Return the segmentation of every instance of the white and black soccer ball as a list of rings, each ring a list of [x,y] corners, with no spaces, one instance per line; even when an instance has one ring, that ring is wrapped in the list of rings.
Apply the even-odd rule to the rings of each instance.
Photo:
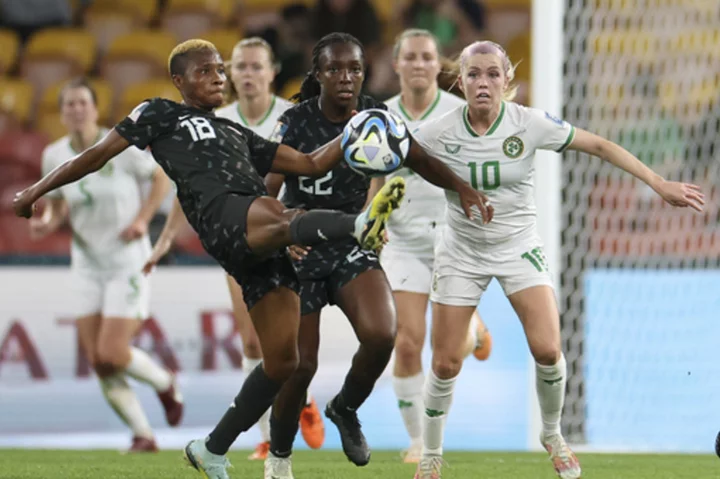
[[[353,170],[364,176],[383,176],[393,172],[402,167],[407,156],[410,144],[408,129],[403,120],[398,116],[390,112],[379,109],[371,109],[360,112],[352,117],[345,127],[341,141],[341,147],[345,161]]]

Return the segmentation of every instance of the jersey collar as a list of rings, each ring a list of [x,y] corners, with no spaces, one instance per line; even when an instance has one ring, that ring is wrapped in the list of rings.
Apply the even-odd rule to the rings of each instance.
[[[257,124],[252,126],[258,127],[262,125],[267,119],[270,115],[274,108],[276,101],[277,97],[274,95],[272,95],[271,103],[269,107],[263,116],[258,122]],[[241,121],[243,125],[247,127],[251,126],[247,120],[242,113],[238,102],[236,105],[236,109]]]
[[[504,116],[506,106],[505,105],[505,101],[502,101],[500,111],[497,117],[493,123],[484,134],[485,135],[480,135],[474,130],[469,121],[468,116],[469,113],[467,103],[463,108],[463,119],[465,127],[469,134],[473,137],[488,136],[492,134],[496,131],[500,124]]]
[[[423,121],[429,116],[439,103],[441,96],[441,92],[440,88],[438,88],[436,96],[432,103],[426,109],[417,119],[413,119],[405,108],[402,103],[402,95],[398,100],[398,107],[403,116],[409,121]]]

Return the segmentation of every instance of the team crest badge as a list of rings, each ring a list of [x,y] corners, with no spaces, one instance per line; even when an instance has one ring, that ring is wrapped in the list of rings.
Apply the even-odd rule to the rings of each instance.
[[[506,156],[512,159],[518,158],[522,154],[524,150],[524,144],[522,140],[516,136],[511,136],[506,139],[503,143],[503,151]]]
[[[461,145],[457,145],[445,144],[445,149],[447,153],[452,154],[456,154],[460,151]]]

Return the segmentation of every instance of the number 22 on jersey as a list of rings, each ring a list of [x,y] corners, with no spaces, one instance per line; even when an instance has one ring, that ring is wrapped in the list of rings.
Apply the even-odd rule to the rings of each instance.
[[[325,196],[332,195],[332,185],[330,185],[332,178],[332,169],[324,176],[320,178],[313,178],[305,176],[298,176],[298,186],[301,191],[307,194],[312,194],[320,196]]]

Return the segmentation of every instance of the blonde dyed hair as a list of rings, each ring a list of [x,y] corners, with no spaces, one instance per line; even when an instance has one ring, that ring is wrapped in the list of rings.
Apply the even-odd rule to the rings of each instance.
[[[217,49],[213,43],[202,39],[190,39],[179,44],[173,49],[168,58],[168,70],[171,76],[174,75],[183,75],[185,67],[183,60],[187,55],[198,51],[207,50],[211,50],[217,53]]]
[[[276,71],[274,53],[271,46],[267,41],[260,37],[255,36],[243,39],[240,41],[233,47],[232,56],[234,56],[235,52],[245,48],[262,48],[266,50],[271,68]],[[230,103],[238,99],[238,93],[231,78],[227,83],[224,94],[225,96],[225,103]],[[231,68],[232,60],[225,62],[226,68]]]
[[[446,72],[458,76],[465,70],[468,58],[476,54],[494,54],[500,58],[504,73],[508,80],[508,86],[503,93],[503,100],[508,101],[512,101],[517,95],[518,86],[513,83],[515,73],[516,65],[513,65],[505,50],[498,44],[494,42],[485,40],[487,41],[477,41],[465,47],[456,60],[447,66],[449,70]]]

